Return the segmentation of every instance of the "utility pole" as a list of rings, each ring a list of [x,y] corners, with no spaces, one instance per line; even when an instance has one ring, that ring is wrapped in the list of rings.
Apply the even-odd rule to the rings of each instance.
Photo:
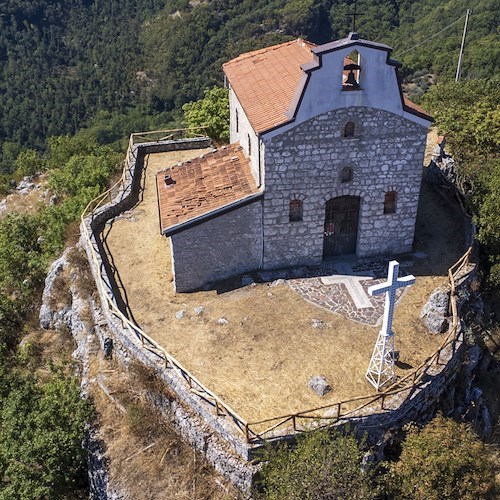
[[[471,11],[470,9],[467,9],[466,17],[464,25],[464,28],[459,57],[456,74],[455,81],[458,82],[460,77],[461,68],[464,48],[467,29],[468,21]]]

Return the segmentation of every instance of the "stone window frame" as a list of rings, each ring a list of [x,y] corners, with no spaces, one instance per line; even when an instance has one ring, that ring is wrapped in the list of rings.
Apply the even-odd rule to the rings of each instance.
[[[384,195],[383,210],[383,215],[391,215],[397,213],[398,201],[398,194],[397,190],[391,187],[386,191]]]
[[[340,183],[341,185],[348,184],[352,182],[353,182],[354,172],[354,171],[353,167],[347,166],[343,168],[342,167],[339,177]]]
[[[289,200],[288,209],[288,218],[290,223],[299,222],[303,221],[304,208],[304,204],[305,196],[301,194],[292,194]]]

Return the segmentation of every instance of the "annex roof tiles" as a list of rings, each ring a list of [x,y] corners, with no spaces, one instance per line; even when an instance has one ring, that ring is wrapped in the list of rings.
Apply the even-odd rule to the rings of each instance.
[[[175,226],[192,220],[252,195],[259,193],[250,170],[249,159],[244,155],[243,150],[239,144],[232,144],[194,159],[158,172],[157,177],[157,187],[161,232],[164,233]]]

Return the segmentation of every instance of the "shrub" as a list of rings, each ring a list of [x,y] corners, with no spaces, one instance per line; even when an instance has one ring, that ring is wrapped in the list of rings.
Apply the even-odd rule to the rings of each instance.
[[[362,463],[363,453],[354,435],[350,433],[343,433],[336,431],[321,430],[304,434],[298,438],[296,447],[292,448],[282,443],[275,448],[267,447],[262,457],[265,462],[262,471],[262,485],[267,499],[295,499],[299,500],[312,499],[368,499],[376,497],[376,490],[372,477],[372,472],[362,470]]]
[[[41,171],[45,170],[45,161],[36,150],[31,149],[27,149],[19,153],[15,162],[15,166],[17,174],[22,177],[27,176],[31,176]]]
[[[33,376],[23,376],[18,374],[10,376],[10,390],[2,402],[0,415],[0,499],[10,499],[61,498],[74,491],[75,487],[85,481],[85,451],[82,446],[86,422],[92,417],[91,403],[80,399],[80,389],[76,378],[67,378],[60,370],[54,370],[50,380],[42,386]]]
[[[432,500],[451,499],[474,500],[488,498],[493,493],[494,483],[493,466],[483,444],[474,434],[470,427],[439,415],[423,429],[411,426],[403,445],[400,460],[390,466],[388,480],[390,496],[396,498],[418,500]]]

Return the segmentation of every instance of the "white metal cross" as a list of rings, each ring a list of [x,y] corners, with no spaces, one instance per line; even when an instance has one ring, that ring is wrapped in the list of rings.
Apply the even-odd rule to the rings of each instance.
[[[396,291],[401,288],[411,285],[415,283],[415,276],[409,275],[398,279],[399,269],[399,264],[396,260],[389,263],[388,277],[387,281],[378,285],[374,285],[368,288],[369,295],[379,295],[385,292],[385,306],[382,327],[379,333],[370,362],[366,375],[369,382],[378,390],[384,385],[395,378],[394,361],[394,337],[392,329],[393,316],[396,299]]]

